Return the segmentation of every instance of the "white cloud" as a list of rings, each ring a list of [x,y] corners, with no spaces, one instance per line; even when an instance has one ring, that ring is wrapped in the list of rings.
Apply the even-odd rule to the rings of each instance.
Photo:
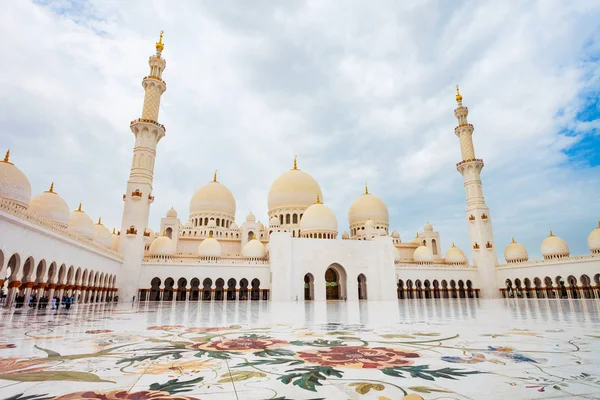
[[[250,209],[266,223],[266,196],[272,180],[291,167],[293,154],[298,154],[300,167],[315,176],[323,188],[326,202],[336,211],[341,231],[347,226],[347,210],[354,198],[362,193],[364,182],[389,205],[392,226],[408,241],[427,219],[440,230],[445,248],[452,242],[467,248],[462,179],[454,167],[461,154],[454,132],[454,83],[460,83],[475,129],[476,154],[487,162],[483,172],[484,191],[493,216],[497,243],[503,247],[513,235],[536,256],[539,244],[550,228],[567,240],[574,252],[587,252],[585,240],[596,221],[600,191],[598,168],[571,164],[563,152],[582,137],[559,135],[566,128],[584,135],[597,128],[598,121],[581,123],[575,119],[588,93],[598,90],[599,5],[597,1],[481,2],[357,2],[311,1],[277,4],[254,2],[252,7],[213,2],[180,1],[176,6],[159,1],[92,1],[88,2],[54,1],[13,1],[4,6],[0,19],[4,68],[0,80],[0,144],[12,148],[14,162],[28,175],[35,193],[44,190],[52,180],[73,209],[81,200],[91,217],[101,216],[108,225],[120,226],[121,198],[128,177],[133,139],[127,124],[140,114],[143,97],[140,81],[147,72],[147,60],[160,29],[165,29],[167,91],[163,97],[160,120],[167,126],[167,135],[159,145],[150,226],[157,230],[160,216],[173,205],[185,219],[193,190],[211,179],[214,168],[236,197],[240,223]]]

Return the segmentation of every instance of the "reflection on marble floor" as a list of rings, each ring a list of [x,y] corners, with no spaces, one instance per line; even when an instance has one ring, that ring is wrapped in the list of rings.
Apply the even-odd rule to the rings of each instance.
[[[326,303],[212,302],[160,304],[83,305],[70,310],[0,310],[0,398],[26,400],[57,399],[288,399],[400,399],[407,394],[416,393],[427,399],[487,399],[596,398],[600,392],[600,303],[594,300],[538,300],[516,299],[496,300],[457,299],[453,300],[407,300],[396,302],[330,302]]]

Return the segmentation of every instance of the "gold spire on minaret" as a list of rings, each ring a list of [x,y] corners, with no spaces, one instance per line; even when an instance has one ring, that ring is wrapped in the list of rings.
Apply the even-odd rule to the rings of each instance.
[[[316,202],[313,204],[322,204],[320,200],[320,196],[318,193],[316,197]]]
[[[516,243],[514,237],[512,237],[512,242],[510,243]]]
[[[217,174],[218,170],[216,169],[215,168],[213,178],[213,182],[217,182]]]
[[[159,41],[157,42],[156,43],[156,50],[160,52],[161,52],[164,50],[163,37],[164,31],[161,30],[160,33]]]
[[[365,193],[363,194],[367,194],[365,195],[369,194],[368,188],[368,184],[366,181],[365,186]]]
[[[554,236],[552,230],[550,230],[550,232],[549,236]]]
[[[97,223],[97,225],[102,225],[101,218],[100,216]]]
[[[116,233],[116,228],[113,227],[112,234],[115,235]]]
[[[463,98],[461,94],[460,95],[459,86],[457,83],[456,88],[456,100],[458,104],[462,103]]]
[[[45,192],[49,193],[55,193],[54,190],[54,182],[52,182],[48,191]]]
[[[294,155],[294,159],[293,168],[295,170],[297,170],[297,155]]]
[[[77,208],[76,212],[83,212],[82,208],[82,204],[80,201],[78,209]]]
[[[11,164],[9,161],[10,153],[10,149],[7,150],[4,160],[3,161],[3,162]]]

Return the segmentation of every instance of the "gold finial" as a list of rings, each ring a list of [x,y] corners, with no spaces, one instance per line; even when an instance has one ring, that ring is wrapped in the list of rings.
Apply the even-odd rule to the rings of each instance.
[[[156,44],[156,50],[158,51],[162,51],[164,50],[164,46],[163,41],[162,43],[164,31],[161,30],[160,33],[159,41]]]
[[[315,204],[322,204],[320,200],[320,195],[318,194],[317,193],[316,200]]]
[[[510,243],[516,243],[514,237],[512,237],[512,242]]]
[[[6,153],[5,157],[3,161],[7,163],[9,163],[10,151],[10,149],[8,149]]]
[[[213,177],[213,182],[217,182],[217,174],[218,170],[215,169]]]
[[[461,103],[463,98],[461,94],[460,93],[458,83],[456,86],[456,101],[459,103]]]
[[[297,155],[294,155],[294,159],[293,168],[295,171],[297,168]]]
[[[97,225],[102,225],[101,218],[102,217],[99,217]]]
[[[55,193],[54,190],[54,182],[52,182],[48,191],[45,192],[49,193]]]
[[[369,194],[368,187],[368,183],[365,183],[365,193],[363,194]]]
[[[419,238],[420,237],[418,232],[416,232],[416,238]]]
[[[550,230],[550,232],[549,236],[554,236],[552,230]]]
[[[115,231],[117,230],[113,227],[112,234],[114,235],[117,233]]]
[[[598,220],[598,228],[600,228],[600,220]]]
[[[79,212],[83,212],[82,208],[82,204],[80,201],[78,209],[75,211]]]

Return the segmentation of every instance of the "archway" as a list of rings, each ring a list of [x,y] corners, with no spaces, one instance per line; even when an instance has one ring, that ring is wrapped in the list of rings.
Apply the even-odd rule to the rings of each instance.
[[[187,287],[187,280],[183,277],[178,280],[177,296],[176,300],[179,301],[185,301],[187,296],[187,290],[186,285]]]
[[[407,280],[407,297],[408,299],[412,299],[414,298],[413,283],[411,279]]]
[[[231,277],[228,281],[227,296],[227,300],[236,300],[236,280],[232,278]]]
[[[580,297],[578,291],[578,287],[577,280],[578,279],[573,276],[568,276],[567,280],[569,284],[569,291],[570,289],[571,298],[576,299]]]
[[[450,297],[453,298],[457,298],[456,286],[456,282],[453,280],[451,280],[450,283]]]
[[[157,277],[156,277],[152,279],[149,300],[152,301],[160,301],[160,290],[161,280]]]
[[[240,280],[239,299],[240,300],[244,300],[242,301],[248,300],[248,280],[244,278]]]
[[[463,280],[459,280],[458,282],[459,292],[459,297],[462,298],[466,298],[466,293]]]
[[[345,271],[343,267],[338,264],[332,264],[326,271],[325,275],[326,297],[327,300],[341,300],[345,298],[346,294],[346,288],[347,276]]]
[[[367,282],[366,277],[364,274],[360,274],[357,279],[358,285],[358,296],[359,300],[367,300]]]
[[[425,290],[424,291],[425,299],[430,299],[431,297],[430,286],[430,282],[429,280],[425,280],[424,283]]]
[[[591,299],[594,298],[593,289],[592,291],[591,282],[589,276],[584,274],[585,275],[581,275],[580,280],[581,280],[583,297],[587,299]]]
[[[535,288],[536,298],[543,298],[544,296],[543,297],[542,283],[539,277],[535,277],[537,278],[534,278],[534,284]]]
[[[311,273],[307,273],[304,277],[304,300],[314,300],[314,278],[312,274]]]
[[[400,279],[399,278],[397,285],[397,291],[398,299],[404,299],[404,284],[402,280]]]
[[[415,282],[416,296],[417,299],[422,299],[422,284],[420,280],[418,278]]]
[[[433,280],[433,292],[434,298],[438,299],[440,298],[439,281],[437,280]]]
[[[517,297],[522,298],[523,296],[521,281],[519,278],[516,278],[514,282],[515,286],[516,289],[515,289]]]
[[[527,298],[531,298],[532,297],[531,288],[531,282],[529,278],[525,278],[523,282],[525,286],[525,295]]]
[[[260,300],[260,281],[256,278],[251,281],[251,300]]]
[[[165,281],[165,286],[163,296],[163,300],[166,301],[172,301],[173,299],[173,293],[174,279],[169,277]]]
[[[218,278],[216,281],[215,297],[214,297],[216,301],[222,301],[224,298],[224,281],[222,278]]]
[[[203,282],[203,291],[202,300],[205,301],[209,301],[211,300],[212,280],[209,278],[205,278]]]
[[[446,280],[442,280],[442,290],[443,298],[449,298],[448,288],[448,284]]]
[[[555,298],[555,294],[553,288],[553,283],[551,278],[547,276],[548,277],[545,277],[544,281],[546,288],[547,297],[550,298]]]
[[[466,282],[467,288],[467,297],[470,298],[475,298],[472,286],[472,282],[471,280],[467,280]]]
[[[197,278],[193,278],[190,283],[191,284],[190,293],[190,301],[198,301],[199,299],[199,292],[200,280]]]

